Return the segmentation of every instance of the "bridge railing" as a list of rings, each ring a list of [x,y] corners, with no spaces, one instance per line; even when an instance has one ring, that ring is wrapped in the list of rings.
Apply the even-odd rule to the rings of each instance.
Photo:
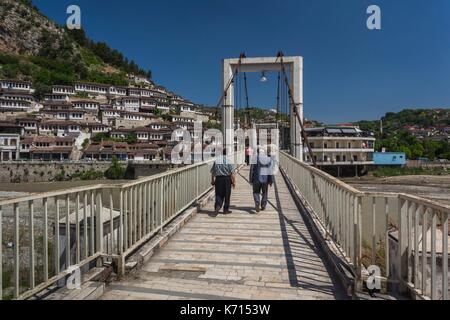
[[[209,161],[120,185],[98,185],[54,192],[50,192],[8,200],[0,201],[0,276],[0,299],[25,299],[61,281],[60,285],[73,272],[74,268],[87,269],[101,263],[102,259],[124,259],[154,235],[161,231],[172,219],[211,189],[209,174],[211,161]]]
[[[432,201],[409,195],[394,193],[378,193],[362,192],[325,173],[298,160],[285,153],[280,153],[280,166],[301,194],[302,200],[319,221],[325,232],[337,245],[342,255],[347,261],[355,275],[358,286],[362,287],[362,279],[367,277],[374,266],[380,270],[380,275],[385,281],[387,290],[409,291],[422,299],[448,299],[448,230],[450,207],[439,204]]]
[[[361,245],[360,232],[359,228],[361,219],[361,208],[363,193],[347,185],[341,181],[327,174],[320,170],[303,163],[289,155],[285,153],[280,153],[280,166],[300,192],[304,201],[316,215],[325,231],[327,237],[331,238],[338,244],[342,254],[347,258],[352,267],[354,273],[357,274],[359,269],[361,257]]]

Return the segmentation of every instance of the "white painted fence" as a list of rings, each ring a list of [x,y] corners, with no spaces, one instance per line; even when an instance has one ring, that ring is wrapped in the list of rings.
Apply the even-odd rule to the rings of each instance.
[[[328,236],[332,238],[351,267],[359,285],[367,274],[366,269],[371,265],[378,265],[382,271],[382,277],[387,280],[390,289],[392,284],[398,284],[401,291],[408,291],[416,297],[426,299],[441,299],[448,300],[448,230],[450,207],[439,204],[432,201],[405,194],[362,192],[325,173],[298,160],[285,153],[280,153],[280,166],[301,194],[306,205],[321,223]]]
[[[211,188],[209,171],[212,163],[209,161],[160,174],[121,185],[99,185],[34,195],[8,200],[0,201],[0,276],[3,272],[6,276],[0,277],[0,299],[26,299],[70,275],[70,266],[84,267],[89,264],[101,263],[102,259],[118,258],[123,260],[138,247],[164,228],[178,214],[193,204]]]

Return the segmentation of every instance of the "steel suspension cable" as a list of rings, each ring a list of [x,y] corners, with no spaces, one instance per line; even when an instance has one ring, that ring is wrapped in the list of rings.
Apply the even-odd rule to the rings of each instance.
[[[244,73],[244,83],[245,87],[246,103],[246,109],[249,109],[249,97],[248,92],[247,77],[245,71]]]
[[[277,105],[276,103],[277,111],[276,119],[277,121],[277,127],[278,129],[278,124],[280,117],[280,72],[278,72],[278,76],[277,91]]]
[[[245,92],[246,106],[244,112],[244,125],[247,129],[248,127],[248,119],[249,105],[249,101],[248,88],[246,72],[244,72],[244,88]]]
[[[239,71],[239,67],[240,67],[242,63],[242,59],[246,58],[245,53],[241,53],[236,69],[232,76],[230,78],[217,104],[216,109],[220,108],[221,105],[224,99],[227,95],[228,91],[230,87],[234,82],[237,75]]]
[[[280,59],[281,66],[282,72],[284,76],[285,83],[288,89],[289,100],[293,107],[292,110],[301,128],[301,133],[304,143],[304,144],[308,150],[308,152],[314,167],[317,167],[317,165],[311,149],[308,140],[304,126],[303,122],[300,118],[300,116],[298,110],[298,106],[293,97],[292,92],[286,72],[286,69],[284,64],[283,57],[284,56],[282,52],[279,52],[278,55],[277,60]]]

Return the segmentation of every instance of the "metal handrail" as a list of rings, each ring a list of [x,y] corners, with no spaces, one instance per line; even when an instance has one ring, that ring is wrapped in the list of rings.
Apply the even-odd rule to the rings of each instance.
[[[323,172],[296,159],[284,152],[280,152],[280,164],[282,169],[293,184],[300,192],[303,201],[307,207],[319,220],[328,235],[335,243],[344,257],[352,268],[357,280],[357,288],[361,289],[363,278],[367,275],[366,268],[370,266],[379,266],[386,281],[399,284],[400,290],[424,299],[448,299],[448,230],[450,206],[416,196],[403,193],[362,192]]]
[[[126,257],[154,235],[158,233],[180,213],[192,205],[201,197],[212,188],[209,176],[210,166],[214,159],[127,183],[110,185],[102,184],[25,196],[14,199],[0,201],[0,272],[12,272],[12,288],[5,288],[0,276],[0,300],[4,298],[26,299],[68,276],[71,267],[80,267],[96,260],[115,257],[124,263]],[[3,240],[12,244],[7,250],[3,251]],[[12,221],[12,225],[5,223],[8,219]]]

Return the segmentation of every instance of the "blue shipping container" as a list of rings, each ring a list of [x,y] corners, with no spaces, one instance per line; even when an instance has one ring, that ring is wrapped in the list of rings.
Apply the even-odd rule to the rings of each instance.
[[[406,154],[401,152],[387,152],[385,153],[377,152],[375,153],[374,154],[374,164],[377,165],[392,165],[401,166],[406,165]]]

